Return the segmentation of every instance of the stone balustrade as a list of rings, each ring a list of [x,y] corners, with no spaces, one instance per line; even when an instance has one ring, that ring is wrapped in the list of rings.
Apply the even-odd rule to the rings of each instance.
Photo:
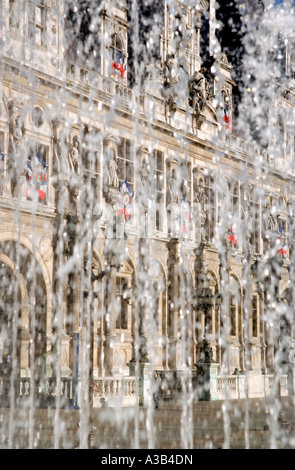
[[[119,403],[123,406],[131,406],[136,404],[138,392],[137,390],[136,377],[104,377],[94,380],[93,389],[93,407],[115,406]],[[227,398],[231,399],[246,398],[245,385],[246,375],[234,375],[216,376],[216,398],[221,400]],[[161,378],[161,399],[171,399],[184,392],[184,385],[188,382],[188,378],[184,371],[159,371]],[[56,384],[55,378],[44,378],[34,382],[34,403],[36,407],[55,406]],[[31,378],[27,377],[23,377],[14,379],[14,401],[16,406],[29,406],[31,397]],[[60,386],[60,407],[67,407],[72,404],[73,394],[73,382],[72,378],[62,378]],[[9,407],[11,404],[11,381],[9,377],[0,377],[0,407]],[[275,380],[273,374],[261,374],[261,389],[257,396],[267,396],[272,393],[275,385]],[[280,396],[288,396],[288,376],[283,374],[280,378]],[[195,373],[190,377],[194,383]]]
[[[227,397],[231,399],[240,398],[246,398],[245,388],[245,384],[246,376],[241,374],[239,375],[235,375],[217,376],[217,381],[216,388],[219,399],[223,399]],[[261,396],[261,397],[270,395],[273,391],[275,380],[273,374],[263,374],[259,376],[260,380],[260,384],[257,383],[257,392],[256,396]],[[288,388],[287,375],[282,375],[280,378],[280,396],[288,396]]]
[[[117,401],[121,402],[122,406],[130,405],[136,403],[136,377],[102,377],[94,380],[93,387],[93,401],[94,407],[113,406]]]
[[[36,379],[34,385],[34,402],[36,407],[46,407],[55,404],[56,386],[56,380],[53,378],[47,378],[41,379]],[[14,401],[17,406],[25,406],[25,402],[29,406],[32,390],[32,385],[30,377],[15,378],[13,382],[14,386]],[[11,379],[8,377],[0,377],[0,407],[5,407],[10,406],[10,402],[12,398],[11,391]],[[62,407],[70,405],[73,397],[72,394],[73,389],[72,386],[72,379],[63,377],[61,380],[60,388],[61,404]]]

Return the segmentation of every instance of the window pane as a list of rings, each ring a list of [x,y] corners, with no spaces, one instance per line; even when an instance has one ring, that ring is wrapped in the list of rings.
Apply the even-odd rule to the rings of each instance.
[[[133,179],[133,164],[130,162],[126,161],[126,177],[127,181],[131,183]]]
[[[258,333],[258,306],[257,297],[256,295],[252,297],[252,335],[253,337],[257,337]]]
[[[124,160],[120,158],[118,158],[117,161],[117,163],[119,170],[118,174],[119,178],[121,181],[125,179],[124,162]]]
[[[158,170],[162,170],[163,172],[164,162],[164,157],[163,152],[157,152],[157,168]]]
[[[35,7],[35,22],[39,24],[43,23],[42,22],[42,12],[40,7]]]
[[[35,30],[35,40],[36,44],[41,45],[42,43],[42,36],[41,31],[40,29],[36,27]]]
[[[236,335],[236,307],[234,297],[233,295],[230,295],[230,333],[232,336]]]

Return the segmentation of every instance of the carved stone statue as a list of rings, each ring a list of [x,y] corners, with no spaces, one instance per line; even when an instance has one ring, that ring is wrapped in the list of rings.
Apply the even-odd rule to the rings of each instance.
[[[168,203],[172,203],[171,204],[180,202],[179,201],[179,191],[177,178],[176,169],[172,167],[168,181]]]
[[[206,193],[205,188],[204,181],[201,179],[200,179],[197,184],[195,188],[195,201],[201,205],[201,210],[205,212],[206,210],[206,205],[208,201],[208,197]]]
[[[79,172],[79,161],[80,155],[79,148],[79,144],[77,140],[73,140],[72,145],[69,156],[70,164],[70,169],[76,173],[78,176]]]
[[[242,206],[242,212],[245,219],[251,217],[251,209],[250,194],[248,189],[246,189],[243,191]]]
[[[10,131],[11,144],[12,144],[14,152],[16,152],[21,142],[22,138],[22,131],[20,123],[20,116],[13,116],[13,119],[11,120],[9,125]]]
[[[147,158],[143,158],[141,162],[140,177],[141,184],[142,186],[142,190],[143,194],[147,194],[148,187],[149,183],[149,178],[148,165],[146,159]]]
[[[20,110],[22,103],[17,103],[16,100],[11,100],[8,106],[9,110],[9,145],[7,166],[8,172],[8,176],[10,180],[11,184],[11,194],[14,195],[16,188],[19,183],[19,178],[22,174],[24,176],[26,169],[26,161],[25,156],[22,160],[22,156],[26,153],[21,149],[23,134],[23,127],[21,123]]]
[[[165,101],[165,103],[169,111],[170,115],[174,114],[177,108],[176,100],[178,95],[177,89],[177,85],[179,80],[177,73],[177,68],[175,59],[174,55],[168,55],[164,63],[164,81],[163,94]]]
[[[119,171],[119,169],[114,157],[112,157],[108,165],[109,187],[110,186],[117,188],[119,187],[119,180],[117,172]]]
[[[277,237],[278,229],[279,229],[275,211],[273,208],[273,197],[268,194],[265,198],[264,205],[262,213],[262,232],[263,242],[266,250],[271,249],[271,248]]]
[[[206,79],[204,74],[206,69],[202,68],[200,70],[194,73],[192,78],[189,83],[189,103],[193,110],[195,114],[200,114],[204,108],[207,101],[207,95],[208,97],[207,90]]]

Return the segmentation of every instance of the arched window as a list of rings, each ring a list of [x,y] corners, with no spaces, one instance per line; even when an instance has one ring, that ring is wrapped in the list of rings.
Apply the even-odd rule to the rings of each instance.
[[[19,286],[16,280],[16,278],[12,271],[5,263],[1,262],[0,265],[1,284],[0,295],[0,367],[0,375],[9,375],[11,371],[12,363],[13,337],[13,324],[15,320],[15,311],[20,309],[21,302]],[[19,343],[17,343],[17,348],[19,353]],[[16,288],[18,292],[14,292]],[[19,341],[18,337],[17,341]]]
[[[215,235],[216,221],[216,200],[215,183],[214,178],[212,174],[209,173],[205,175],[205,185],[204,189],[207,197],[206,210],[206,218],[204,228],[205,235],[208,241],[212,243],[214,239]]]
[[[251,322],[251,329],[252,337],[256,338],[257,337],[259,336],[259,298],[258,294],[254,294],[252,295],[251,304],[251,309],[252,313]]]
[[[278,118],[278,141],[277,143],[279,156],[284,157],[285,155],[285,132],[283,119],[281,115],[279,115]]]
[[[230,281],[229,290],[229,332],[230,336],[238,336],[239,332],[238,330],[239,326],[239,320],[241,312],[241,297],[240,292],[239,285],[235,278],[231,277]]]
[[[128,318],[129,306],[131,301],[129,289],[129,280],[128,276],[124,276],[120,274],[116,278],[116,292],[117,306],[116,325],[116,329],[124,330],[128,328]]]
[[[261,216],[261,211],[260,196],[259,192],[257,188],[253,187],[251,192],[249,193],[250,203],[251,224],[250,239],[250,244],[254,253],[260,253],[260,247],[261,249],[260,240],[260,234],[261,226],[260,222]]]
[[[117,33],[113,34],[110,48],[111,54],[111,65],[110,76],[116,81],[125,85],[127,85],[127,67],[125,54],[123,49],[123,45],[122,41]]]
[[[161,205],[165,202],[164,183],[164,152],[155,149],[153,153],[153,158],[154,180],[154,199],[157,205]],[[158,212],[158,221],[156,215],[156,230],[162,230],[161,221],[162,218],[159,209]]]

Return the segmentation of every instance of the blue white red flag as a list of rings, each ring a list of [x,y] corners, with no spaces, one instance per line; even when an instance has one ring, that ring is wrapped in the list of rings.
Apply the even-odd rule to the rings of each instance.
[[[124,215],[125,219],[126,220],[130,219],[129,218],[132,214],[133,209],[133,205],[134,193],[131,188],[126,179],[121,186],[119,190],[119,191],[116,203],[115,208],[117,216],[122,215]]]
[[[225,128],[231,131],[231,125],[230,118],[229,109],[228,105],[225,105],[224,108],[224,114],[223,119],[225,123]]]
[[[123,56],[122,52],[118,51],[117,52],[113,51],[112,56],[112,61],[111,65],[112,69],[111,73],[111,77],[117,81],[122,81],[124,85],[125,84],[127,83],[126,76],[126,69],[125,60]]]
[[[33,160],[34,161],[30,160],[27,166],[26,179],[26,197],[31,200],[36,193],[36,192],[41,200],[45,200],[47,191],[48,181],[47,169],[46,161],[41,159],[41,158],[38,152]]]
[[[278,254],[282,255],[283,256],[287,254],[287,238],[284,230],[283,227],[280,227],[279,232],[279,238],[280,246],[278,250]]]

